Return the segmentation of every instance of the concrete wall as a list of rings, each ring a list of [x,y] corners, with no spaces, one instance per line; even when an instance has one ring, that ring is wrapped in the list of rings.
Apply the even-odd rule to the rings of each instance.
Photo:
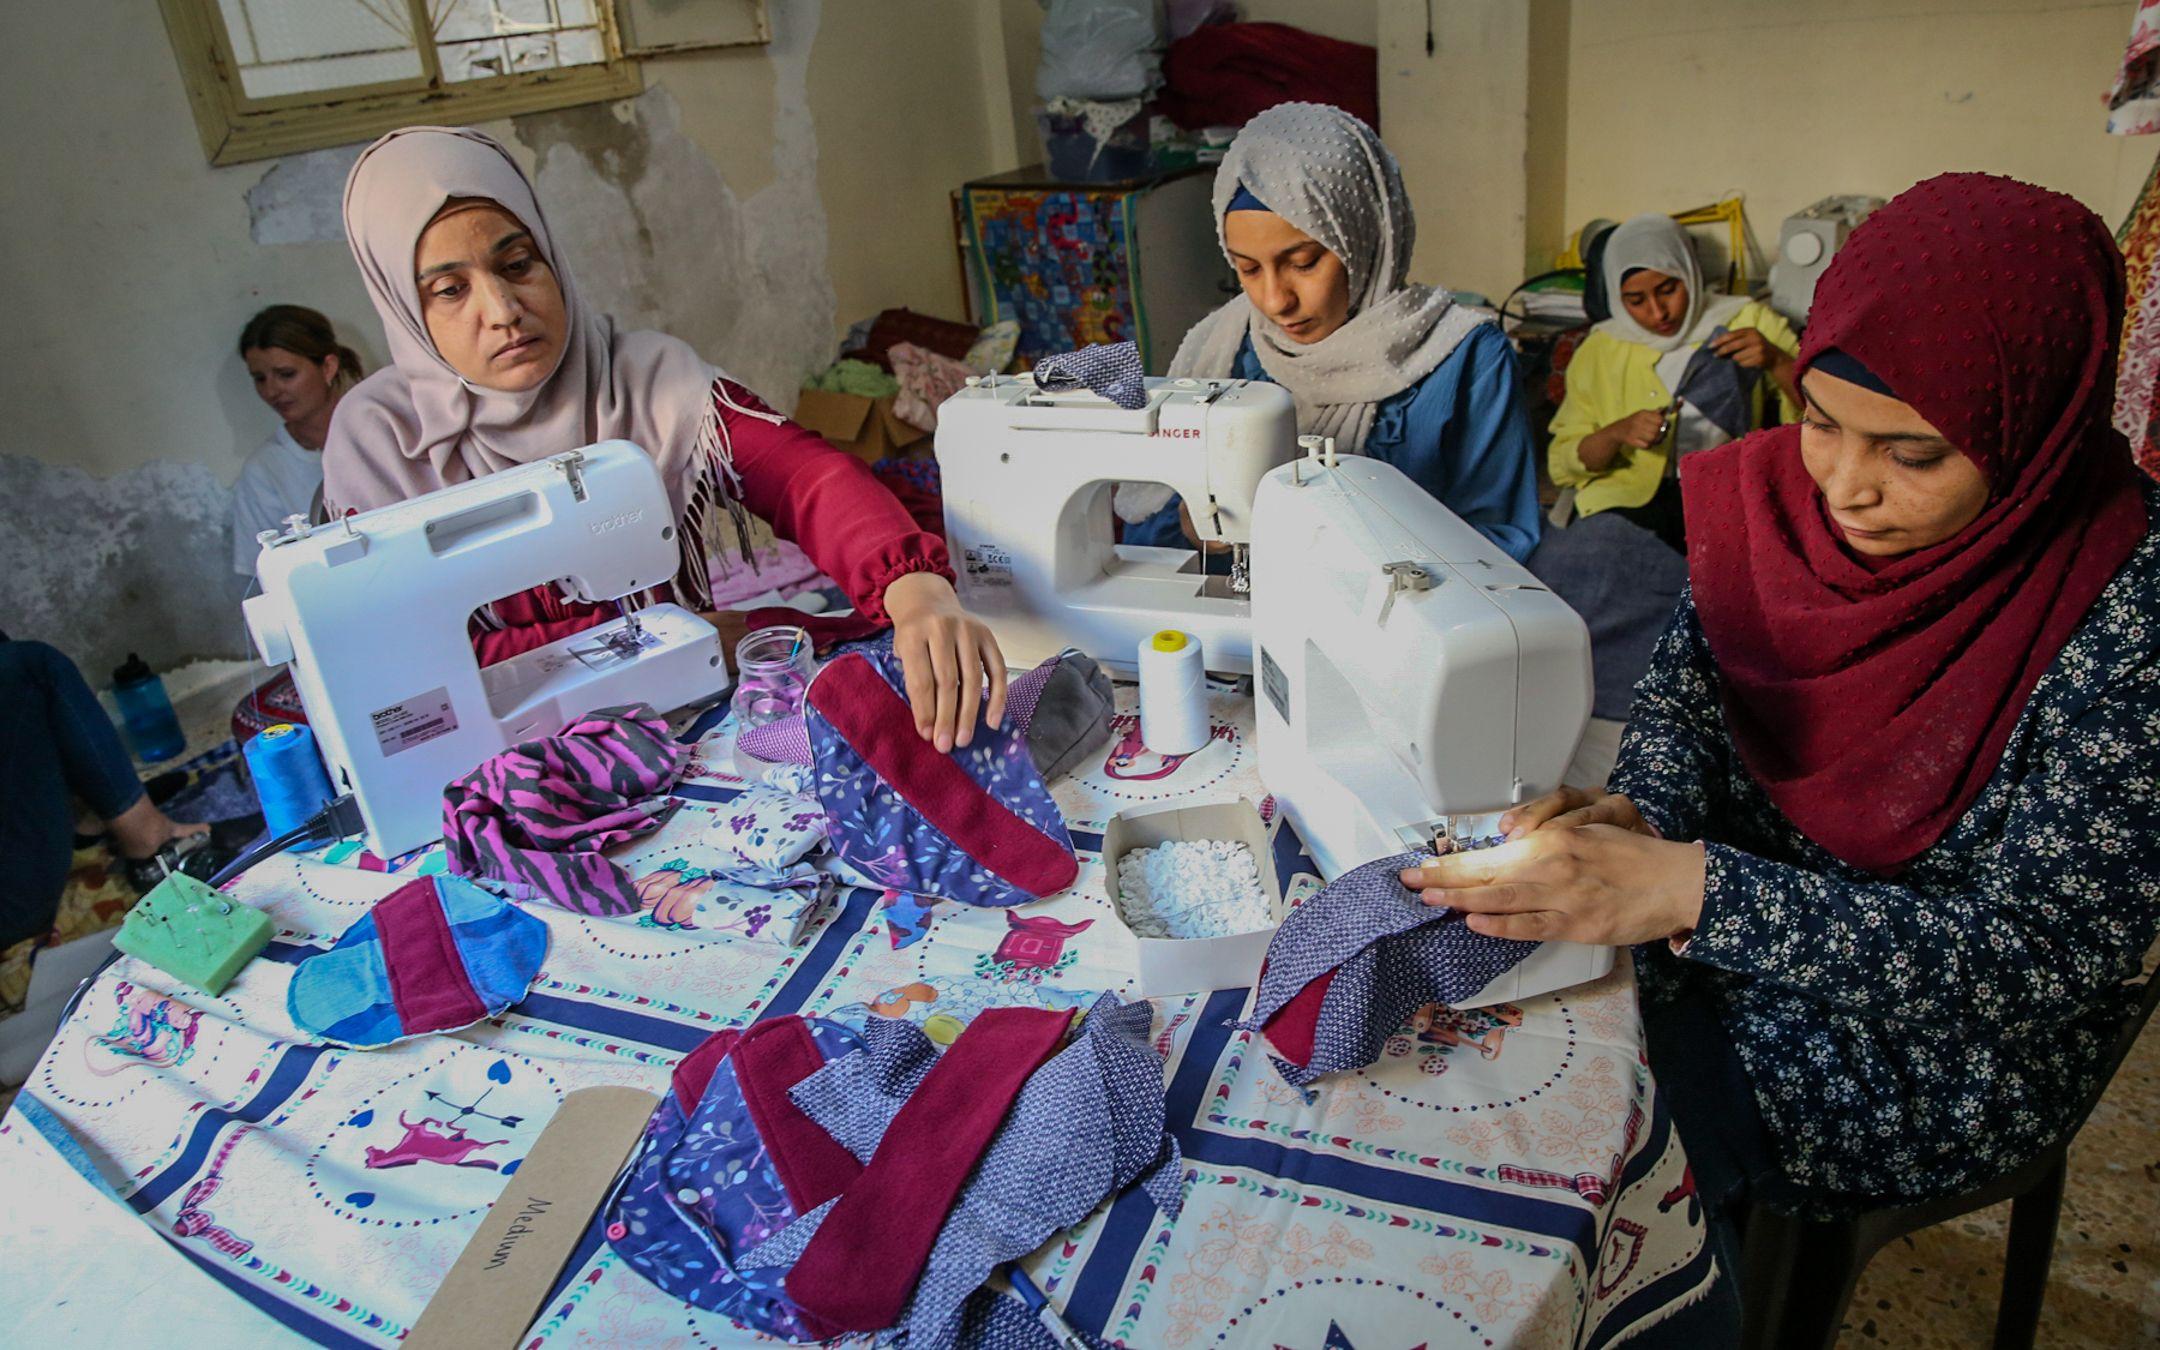
[[[0,113],[16,131],[0,181],[0,276],[10,315],[0,334],[0,529],[0,629],[55,641],[96,673],[132,647],[157,664],[243,652],[238,579],[229,571],[229,481],[273,427],[231,347],[242,321],[265,302],[294,301],[321,308],[372,364],[384,346],[337,225],[338,192],[357,147],[221,169],[205,166],[156,8],[101,3],[50,7],[37,25],[15,25],[0,58]],[[956,315],[962,304],[946,192],[968,177],[1012,166],[1011,137],[984,110],[1007,104],[1006,79],[989,58],[1005,44],[993,10],[966,0],[914,0],[909,23],[893,23],[880,4],[774,0],[772,45],[650,61],[642,98],[488,125],[528,164],[586,295],[628,324],[671,330],[785,406],[802,375],[826,361],[838,327],[891,304]]]
[[[1686,208],[1742,191],[1759,241],[1773,252],[1782,217],[1828,194],[1865,193],[1888,197],[1923,177],[1955,168],[2008,173],[2076,195],[2113,224],[2126,213],[2154,159],[2153,139],[2109,137],[2100,100],[2119,66],[2133,5],[2104,0],[1433,0],[1436,53],[1425,55],[1425,0],[1379,0],[1384,135],[1402,161],[1421,227],[1415,274],[1498,297],[1524,276],[1547,267],[1570,233],[1588,219]]]
[[[1548,253],[1585,220],[1694,206],[1735,188],[1746,192],[1749,215],[1766,248],[1774,250],[1781,218],[1828,194],[1865,193],[1888,197],[1926,176],[1957,168],[2006,173],[2075,195],[2116,225],[2155,159],[2153,139],[2106,135],[2102,99],[2120,65],[2134,5],[2113,0],[1575,0],[1570,46],[1565,222],[1533,241]]]
[[[1418,238],[1412,260],[1412,278],[1485,294],[1497,301],[1522,274],[1528,211],[1533,17],[1541,37],[1551,25],[1543,7],[1561,0],[1436,0],[1432,8],[1433,51],[1426,52],[1426,6],[1394,0],[1379,7],[1380,115],[1384,138],[1398,158],[1417,217]]]

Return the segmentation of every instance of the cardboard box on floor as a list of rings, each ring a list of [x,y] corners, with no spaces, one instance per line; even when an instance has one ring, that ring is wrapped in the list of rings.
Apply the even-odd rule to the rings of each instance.
[[[926,438],[930,434],[900,420],[893,412],[894,396],[873,399],[859,395],[832,392],[804,387],[801,391],[792,420],[867,462],[874,462]]]

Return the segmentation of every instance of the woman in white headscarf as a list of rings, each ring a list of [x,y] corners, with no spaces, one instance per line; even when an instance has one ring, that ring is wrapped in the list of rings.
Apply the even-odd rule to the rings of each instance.
[[[1167,372],[1173,376],[1250,378],[1279,383],[1295,397],[1300,432],[1333,436],[1339,451],[1369,455],[1392,463],[1514,558],[1525,558],[1538,541],[1535,462],[1512,352],[1491,313],[1459,304],[1447,290],[1406,281],[1416,229],[1396,161],[1370,126],[1338,108],[1313,103],[1284,103],[1253,118],[1231,143],[1216,177],[1213,204],[1221,246],[1238,275],[1242,292],[1189,331]],[[1164,487],[1127,485],[1117,495],[1127,542],[1185,545],[1176,508]]]
[[[1612,231],[1603,256],[1604,286],[1614,311],[1578,347],[1566,369],[1566,395],[1551,424],[1550,473],[1557,485],[1574,489],[1573,510],[1583,516],[1614,510],[1685,553],[1677,464],[1682,456],[1798,416],[1792,370],[1798,339],[1784,319],[1759,301],[1709,293],[1688,232],[1665,214],[1637,216]]]

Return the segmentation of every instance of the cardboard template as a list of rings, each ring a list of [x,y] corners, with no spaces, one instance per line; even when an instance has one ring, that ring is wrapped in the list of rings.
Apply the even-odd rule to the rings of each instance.
[[[520,1344],[564,1266],[637,1143],[659,1100],[651,1093],[627,1087],[593,1087],[570,1093],[541,1133],[403,1342],[405,1350],[508,1350]]]

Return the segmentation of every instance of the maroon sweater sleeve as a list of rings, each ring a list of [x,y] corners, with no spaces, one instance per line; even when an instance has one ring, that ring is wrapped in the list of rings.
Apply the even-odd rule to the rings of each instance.
[[[792,422],[773,423],[733,411],[720,406],[747,510],[769,522],[777,535],[796,543],[819,569],[839,584],[860,614],[882,625],[889,622],[883,603],[884,588],[900,576],[925,570],[953,580],[945,541],[924,529],[860,460]],[[740,385],[728,383],[728,396],[741,406],[760,411],[770,410]]]
[[[615,605],[593,605],[564,600],[553,584],[545,584],[496,601],[491,608],[502,627],[490,627],[475,619],[467,627],[481,667],[489,666],[599,624],[616,615]]]

